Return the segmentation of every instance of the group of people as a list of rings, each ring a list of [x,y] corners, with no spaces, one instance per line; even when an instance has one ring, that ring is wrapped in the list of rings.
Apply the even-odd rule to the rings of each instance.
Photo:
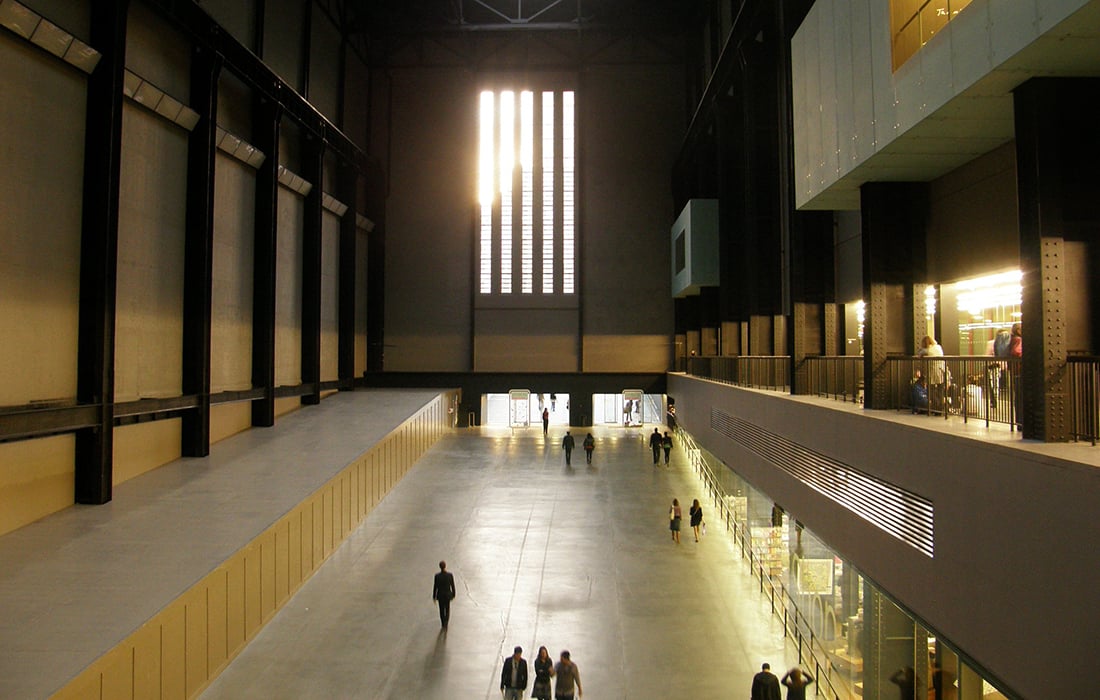
[[[944,349],[932,336],[927,335],[922,338],[916,357],[924,358],[923,369],[917,369],[911,385],[911,403],[913,414],[925,409],[949,411],[959,411],[958,387],[953,384],[953,378],[945,360],[926,360],[930,358],[944,357]],[[986,355],[1002,358],[1022,358],[1022,325],[1014,322],[1010,330],[1001,329],[987,342]],[[986,365],[985,390],[987,394],[986,399],[991,410],[997,409],[999,395],[1006,387],[1005,363],[991,362]],[[1018,390],[1019,378],[1018,369],[1010,385],[1013,395],[1017,424],[1019,421]]]
[[[705,533],[705,525],[703,521],[703,514],[701,506],[698,499],[694,499],[689,511],[690,525],[694,534],[695,542],[699,542],[701,531]],[[679,545],[682,516],[682,510],[678,500],[674,498],[669,513],[672,541]]]
[[[562,440],[562,448],[565,454],[566,465],[570,467],[572,451],[575,449],[575,440],[569,431],[566,431],[565,435]],[[582,443],[586,458],[586,463],[591,465],[595,442],[593,435],[589,432],[584,439]]]
[[[545,646],[540,646],[537,656],[533,663],[535,677],[532,686],[532,698],[538,700],[550,700],[551,680],[554,680],[554,700],[570,700],[583,694],[579,671],[576,664],[572,662],[569,651],[563,649],[557,664],[553,663]],[[516,646],[512,655],[504,660],[501,676],[500,689],[504,700],[521,700],[528,684],[528,665],[522,654],[522,647]]]
[[[781,700],[781,685],[787,687],[787,700],[806,700],[806,687],[813,683],[814,679],[807,673],[796,667],[788,671],[781,680],[771,673],[769,663],[763,663],[761,671],[754,676],[752,683],[750,700]]]
[[[660,455],[663,449],[665,466],[669,464],[670,454],[673,447],[673,441],[667,430],[662,437],[658,428],[654,428],[654,432],[650,435],[649,444],[652,451],[654,465],[659,464]]]

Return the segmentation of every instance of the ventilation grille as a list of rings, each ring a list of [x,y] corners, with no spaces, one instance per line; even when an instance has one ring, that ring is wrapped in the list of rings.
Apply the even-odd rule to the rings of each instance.
[[[934,508],[932,502],[918,495],[855,469],[850,466],[812,451],[780,436],[718,410],[711,409],[711,428],[765,459],[816,491],[889,534],[930,557],[934,557]]]

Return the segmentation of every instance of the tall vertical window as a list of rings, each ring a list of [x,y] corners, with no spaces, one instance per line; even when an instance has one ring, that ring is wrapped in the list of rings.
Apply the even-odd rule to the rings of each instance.
[[[554,127],[555,121],[554,92],[543,92],[542,97],[542,195],[543,199],[542,240],[542,290],[544,294],[554,294],[554,234],[555,219],[554,214],[555,170]]]
[[[544,91],[538,101],[532,91],[487,91],[480,94],[479,195],[480,205],[479,238],[479,290],[481,294],[571,294],[575,293],[575,155],[574,92]]]

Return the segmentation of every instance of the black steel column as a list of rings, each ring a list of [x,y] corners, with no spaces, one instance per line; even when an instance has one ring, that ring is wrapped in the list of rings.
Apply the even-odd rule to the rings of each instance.
[[[882,371],[889,353],[911,354],[915,353],[912,325],[912,306],[905,305],[905,287],[925,277],[928,190],[925,183],[872,182],[861,186],[863,281],[865,309],[864,342],[865,408],[883,408],[888,406],[889,385],[887,375]]]
[[[99,405],[97,425],[76,431],[74,499],[77,503],[103,504],[112,497],[114,369],[119,190],[121,164],[122,92],[125,58],[128,0],[95,0],[91,7],[90,43],[102,56],[96,70],[88,77],[86,116],[80,278],[77,403]]]
[[[257,99],[253,111],[253,144],[267,156],[258,169],[256,181],[253,292],[252,376],[253,388],[263,389],[265,396],[252,402],[252,426],[273,426],[275,421],[275,342],[276,262],[278,217],[277,213],[279,145],[281,106],[267,99]]]
[[[1066,241],[1096,242],[1100,221],[1100,204],[1095,196],[1100,180],[1094,160],[1100,143],[1094,122],[1094,100],[1100,81],[1093,78],[1069,79],[1036,78],[1028,81],[1014,91],[1018,201],[1020,234],[1020,261],[1023,274],[1022,322],[1023,348],[1021,387],[1015,403],[1018,422],[1022,422],[1024,437],[1048,441],[1061,441],[1070,438],[1069,387],[1066,376],[1066,358],[1068,353],[1067,316],[1074,306],[1088,309],[1090,292],[1067,278]]]
[[[367,290],[367,372],[381,372],[384,368],[384,323],[385,301],[385,244],[386,232],[385,214],[386,180],[385,174],[377,163],[372,162],[371,175],[367,181],[368,214],[376,213],[375,227],[368,236],[367,250],[368,254]]]
[[[322,205],[324,142],[309,134],[305,139],[303,151],[303,177],[314,184],[304,200],[302,279],[301,376],[302,384],[310,390],[300,398],[303,405],[314,405],[320,402],[319,384],[321,369],[321,295],[322,259],[322,229],[323,209]]]
[[[356,199],[358,171],[354,164],[342,160],[338,176],[340,200],[349,207],[340,221],[338,289],[338,377],[341,383],[341,389],[352,389],[355,371],[355,327],[357,304],[356,294],[357,282],[357,212]]]
[[[210,401],[213,225],[214,213],[214,189],[218,82],[222,61],[212,52],[200,46],[192,51],[190,106],[200,114],[200,120],[189,136],[187,182],[183,317],[182,390],[184,395],[195,395],[198,399],[198,407],[184,413],[182,419],[181,452],[183,456],[200,457],[209,455],[210,441]]]

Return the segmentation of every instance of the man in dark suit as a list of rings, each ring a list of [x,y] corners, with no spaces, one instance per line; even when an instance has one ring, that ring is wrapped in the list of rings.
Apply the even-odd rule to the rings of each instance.
[[[781,700],[781,690],[778,678],[770,672],[770,666],[767,662],[762,665],[762,671],[756,674],[753,679],[750,698],[753,700]]]
[[[440,572],[435,574],[432,597],[434,601],[438,602],[441,624],[442,628],[447,628],[449,619],[449,614],[450,602],[456,595],[453,575],[446,570],[446,561],[439,561]]]
[[[527,686],[528,678],[527,661],[522,658],[522,650],[521,646],[515,646],[513,656],[505,658],[501,678],[501,689],[503,700],[523,700],[523,692]]]

